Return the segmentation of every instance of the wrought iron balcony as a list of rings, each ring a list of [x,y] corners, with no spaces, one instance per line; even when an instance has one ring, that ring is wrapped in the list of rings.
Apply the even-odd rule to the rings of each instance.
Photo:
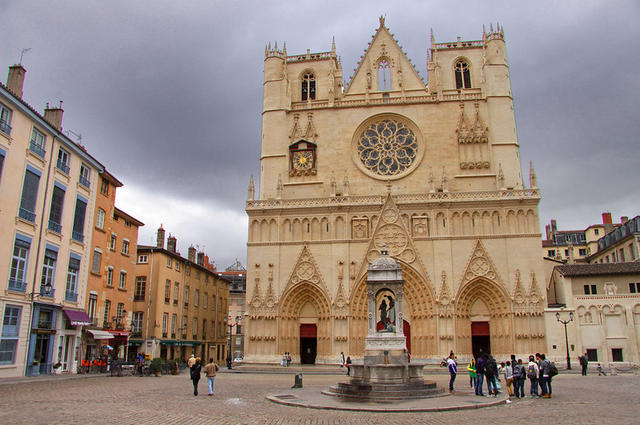
[[[41,296],[49,298],[54,298],[55,289],[53,288],[46,290],[48,289],[44,287],[46,286],[41,286],[40,289],[39,293],[40,295]]]
[[[78,295],[75,291],[71,291],[67,290],[66,292],[65,290],[65,300],[68,301],[77,302]]]
[[[72,239],[82,243],[84,242],[84,236],[82,232],[73,231],[72,234]]]
[[[59,234],[63,233],[62,232],[62,225],[59,223],[54,222],[56,221],[49,220],[48,227],[48,229]]]
[[[8,289],[11,290],[15,291],[24,292],[26,291],[26,282],[17,280],[15,279],[9,279],[8,285]]]
[[[19,217],[27,221],[31,222],[35,222],[36,214],[26,209],[21,207],[19,210]]]
[[[58,160],[56,166],[59,170],[68,175],[70,170],[70,168],[68,164],[60,160]]]
[[[29,149],[34,153],[39,156],[39,157],[44,158],[45,154],[45,152],[44,148],[33,141],[32,142],[31,140]]]
[[[0,120],[0,131],[1,131],[7,135],[10,135],[12,127],[11,129],[11,127],[6,121]]]
[[[82,176],[80,176],[79,179],[79,183],[87,188],[90,188],[90,181],[84,177]]]
[[[134,295],[134,301],[144,301],[145,299],[145,295]]]

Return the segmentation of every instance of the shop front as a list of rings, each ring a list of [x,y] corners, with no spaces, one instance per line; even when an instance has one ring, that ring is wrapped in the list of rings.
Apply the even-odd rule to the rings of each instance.
[[[122,330],[113,330],[109,329],[105,330],[113,335],[113,338],[109,341],[109,345],[112,349],[109,349],[109,357],[112,359],[118,359],[123,360],[128,358],[128,343],[130,332]]]
[[[84,311],[68,309],[62,309],[64,314],[60,315],[60,322],[58,327],[57,336],[58,340],[56,349],[57,353],[53,366],[53,373],[59,374],[62,373],[76,373],[78,369],[78,365],[81,347],[82,326],[91,325],[91,320]]]
[[[56,332],[56,326],[60,309],[56,306],[49,304],[34,303],[32,318],[31,334],[29,340],[29,350],[27,359],[26,372],[26,376],[37,376],[43,374],[52,374],[52,363]]]
[[[162,340],[161,343],[160,357],[165,360],[171,360],[173,359],[185,361],[193,354],[197,357],[201,357],[200,349],[201,343],[200,341],[165,340]]]

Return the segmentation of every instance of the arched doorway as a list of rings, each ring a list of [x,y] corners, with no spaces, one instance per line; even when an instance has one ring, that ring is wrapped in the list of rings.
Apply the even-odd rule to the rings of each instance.
[[[436,321],[433,308],[434,304],[434,297],[428,284],[415,269],[399,260],[394,258],[402,266],[402,274],[405,281],[404,288],[403,312],[404,316],[403,329],[413,358],[423,358],[436,355],[437,350],[436,335]],[[349,354],[353,356],[361,356],[364,351],[365,338],[368,332],[367,323],[366,275],[364,275],[353,290],[350,302]]]
[[[490,352],[494,355],[506,355],[514,350],[513,344],[511,320],[511,306],[508,295],[502,285],[486,279],[479,278],[469,282],[461,288],[456,299],[456,321],[457,349],[459,353],[466,355],[472,354],[476,355],[481,351]]]
[[[314,363],[319,359],[329,359],[331,352],[330,317],[331,311],[328,297],[322,288],[305,280],[289,288],[283,296],[279,317],[278,348],[279,355],[289,351],[293,358],[306,363]]]

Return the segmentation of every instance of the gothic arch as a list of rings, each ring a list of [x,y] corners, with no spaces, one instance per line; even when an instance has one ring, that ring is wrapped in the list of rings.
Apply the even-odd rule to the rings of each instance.
[[[410,323],[412,339],[411,344],[412,356],[421,358],[436,355],[437,351],[437,345],[435,340],[436,330],[436,321],[434,313],[435,296],[426,279],[419,274],[414,268],[400,260],[394,259],[401,265],[404,281],[404,320]],[[364,274],[355,286],[350,296],[350,320],[349,339],[350,343],[349,350],[350,355],[362,356],[364,348],[364,340],[367,333],[367,317],[366,274]]]
[[[315,311],[317,321],[318,357],[328,357],[331,353],[331,306],[328,294],[319,286],[308,281],[302,281],[288,288],[282,296],[280,305],[279,320],[279,346],[276,351],[280,353],[288,351],[293,355],[299,355],[300,342],[299,338],[300,320],[300,313],[307,304],[311,305]]]
[[[509,294],[501,284],[483,277],[478,277],[469,281],[458,290],[455,299],[457,327],[456,331],[457,339],[456,349],[461,353],[471,353],[471,310],[476,301],[480,300],[488,307],[491,338],[491,349],[494,355],[505,355],[513,350],[512,331],[512,308]]]

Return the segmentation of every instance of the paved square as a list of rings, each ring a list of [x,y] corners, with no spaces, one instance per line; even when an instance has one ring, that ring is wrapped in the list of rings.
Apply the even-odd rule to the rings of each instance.
[[[200,395],[194,398],[188,374],[175,376],[149,377],[109,377],[105,376],[19,383],[0,383],[0,423],[7,424],[200,424],[410,424],[554,424],[639,424],[637,401],[640,397],[640,377],[629,375],[600,377],[596,376],[560,375],[553,380],[554,397],[549,400],[536,400],[528,399],[501,406],[462,411],[433,413],[407,413],[397,414],[317,410],[277,405],[265,399],[266,394],[281,391],[292,391],[293,375],[220,373],[216,379],[216,397],[207,397],[206,380],[200,380]],[[304,375],[304,387],[321,390],[343,378],[335,375],[308,375]],[[462,392],[470,391],[467,376],[460,374],[455,387]],[[442,386],[449,377],[441,375],[433,377]]]

